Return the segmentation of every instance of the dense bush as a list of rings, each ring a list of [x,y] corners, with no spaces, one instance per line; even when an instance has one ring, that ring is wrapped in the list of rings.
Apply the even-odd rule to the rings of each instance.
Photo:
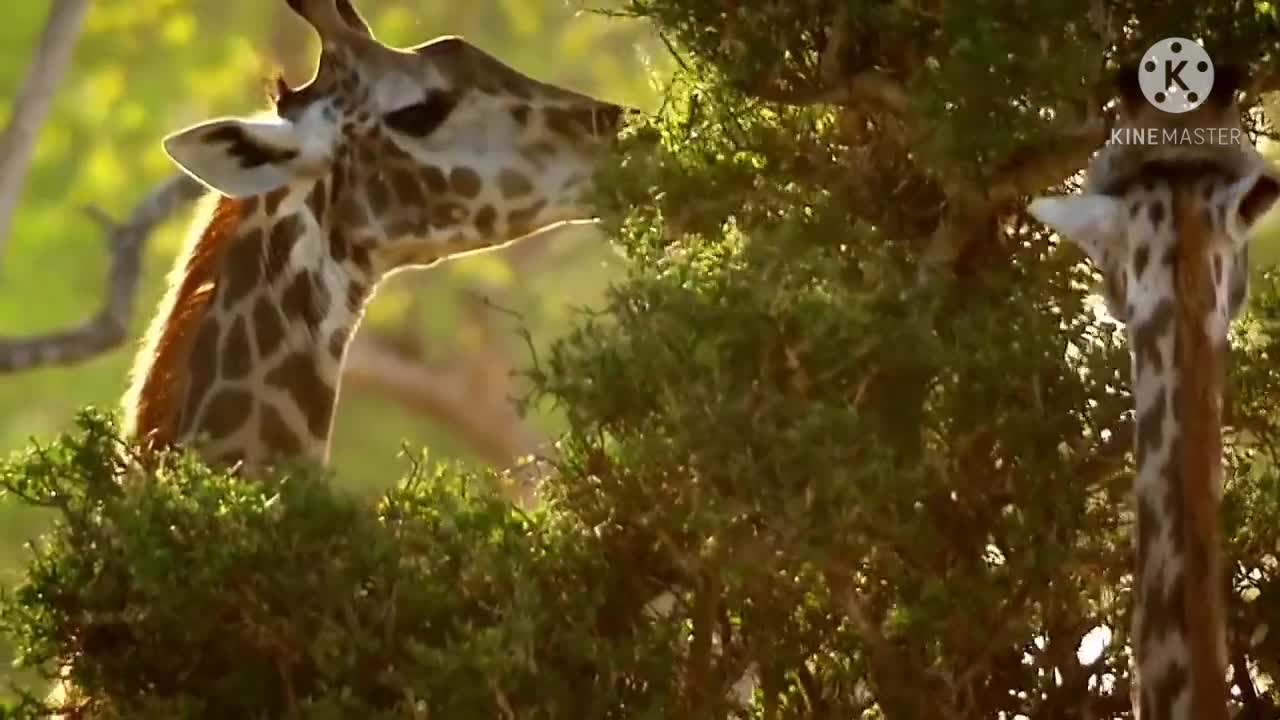
[[[599,717],[598,708],[662,706],[662,687],[637,681],[672,665],[670,639],[659,633],[624,643],[595,625],[634,621],[616,609],[622,587],[611,587],[599,535],[552,511],[527,516],[511,508],[486,477],[464,478],[416,462],[404,483],[373,505],[337,493],[317,474],[298,470],[258,484],[208,470],[188,457],[168,456],[154,472],[142,476],[109,420],[92,412],[82,415],[80,432],[14,460],[0,471],[5,491],[59,512],[57,528],[36,551],[25,582],[4,602],[3,625],[18,640],[23,663],[47,665],[72,653],[76,658],[70,677],[99,715],[135,718],[210,717],[493,717],[504,707],[522,707],[521,717]]]
[[[628,255],[629,277],[550,354],[530,360],[535,400],[557,406],[569,422],[541,510],[527,517],[501,503],[492,478],[418,466],[375,508],[340,496],[303,470],[254,486],[173,457],[154,477],[117,489],[129,455],[102,418],[87,415],[80,434],[11,462],[3,472],[10,491],[58,508],[62,518],[3,614],[28,663],[75,655],[73,679],[96,703],[155,717],[888,718],[1127,718],[1132,407],[1123,337],[1089,296],[1096,279],[1075,251],[1055,244],[1018,212],[1026,194],[1060,181],[1084,161],[1034,173],[1054,137],[1102,139],[1068,131],[1102,113],[1108,58],[1130,58],[1156,37],[1198,33],[1266,78],[1270,61],[1258,46],[1276,24],[1270,5],[1224,14],[1202,3],[1095,3],[1085,16],[1079,4],[1013,2],[871,3],[636,0],[630,10],[655,21],[682,60],[662,113],[635,129],[599,194],[606,224]],[[1260,269],[1250,313],[1237,327],[1228,432],[1230,475],[1225,511],[1233,582],[1231,647],[1238,697],[1257,718],[1273,713],[1278,692],[1259,680],[1280,674],[1280,601],[1276,413],[1280,283]],[[745,674],[757,683],[740,710],[733,688]],[[872,86],[831,84],[871,70]],[[663,615],[646,610],[664,592],[673,600]]]

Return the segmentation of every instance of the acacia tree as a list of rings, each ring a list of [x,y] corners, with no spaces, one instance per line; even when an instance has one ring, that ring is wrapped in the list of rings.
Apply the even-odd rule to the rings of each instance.
[[[1132,465],[1128,354],[1117,329],[1089,298],[1097,279],[1077,251],[1055,242],[1021,212],[1027,196],[1067,182],[1107,136],[1111,71],[1163,36],[1200,37],[1215,60],[1249,68],[1245,108],[1280,86],[1275,9],[1263,4],[962,0],[955,2],[633,0],[628,12],[652,20],[680,61],[661,113],[636,128],[598,198],[608,229],[627,254],[628,277],[550,354],[528,360],[536,395],[569,418],[537,514],[510,511],[480,478],[420,468],[371,515],[297,479],[253,487],[175,459],[163,484],[124,498],[99,479],[128,465],[105,423],[90,418],[81,434],[6,470],[6,484],[34,501],[59,505],[67,518],[6,616],[31,660],[80,653],[77,682],[104,703],[148,702],[184,717],[225,717],[239,710],[317,717],[358,706],[366,717],[429,717],[1128,718],[1128,634]],[[1260,266],[1249,313],[1237,327],[1230,395],[1226,500],[1233,692],[1249,718],[1276,716],[1280,611],[1277,562],[1276,370],[1280,283]],[[155,572],[157,555],[200,576],[196,583]]]

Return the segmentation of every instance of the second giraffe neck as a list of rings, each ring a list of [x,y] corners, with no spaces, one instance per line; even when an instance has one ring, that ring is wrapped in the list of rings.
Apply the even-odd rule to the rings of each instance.
[[[281,460],[326,461],[342,361],[375,281],[368,256],[339,237],[327,237],[320,223],[325,203],[323,182],[310,191],[280,192],[261,198],[236,201],[222,198],[213,214],[233,206],[240,221],[221,238],[200,239],[223,244],[204,284],[203,310],[188,317],[189,352],[174,377],[180,384],[172,411],[171,442],[196,448],[207,461],[218,465],[241,461],[251,468]]]
[[[1210,276],[1195,252],[1181,252],[1174,280],[1180,301],[1162,299],[1144,316],[1132,320],[1136,438],[1137,563],[1134,639],[1139,669],[1141,716],[1144,720],[1225,720],[1227,703],[1223,565],[1220,546],[1219,507],[1222,490],[1221,394],[1227,351],[1224,343],[1211,340],[1206,325],[1207,311],[1191,299],[1205,294],[1187,286],[1188,279]]]

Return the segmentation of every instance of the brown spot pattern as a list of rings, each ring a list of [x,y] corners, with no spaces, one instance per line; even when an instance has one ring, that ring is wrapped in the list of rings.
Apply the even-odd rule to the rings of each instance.
[[[346,301],[349,309],[354,312],[358,311],[362,308],[368,292],[366,288],[357,282],[351,282],[347,287]]]
[[[302,451],[302,443],[298,436],[285,422],[280,412],[271,403],[264,403],[259,407],[260,431],[260,437],[264,445],[281,455],[296,455]]]
[[[1248,268],[1248,253],[1247,248],[1238,253],[1234,261],[1236,271],[1231,277],[1228,302],[1230,311],[1234,313],[1240,309],[1246,299],[1249,283],[1247,268]]]
[[[546,201],[542,200],[527,208],[519,210],[511,211],[508,215],[508,223],[510,232],[513,237],[526,234],[533,229],[532,225],[535,218],[547,205]]]
[[[446,201],[437,203],[431,207],[431,223],[437,227],[443,227],[458,222],[460,213],[465,213],[465,208],[460,204]]]
[[[341,229],[335,227],[330,231],[329,240],[329,253],[332,260],[338,263],[344,262],[347,258],[349,254],[349,248],[345,235]]]
[[[246,323],[243,314],[236,317],[224,340],[222,359],[223,366],[221,375],[225,379],[241,379],[249,374],[253,360]]]
[[[390,128],[417,137],[427,137],[442,125],[458,104],[457,94],[438,89],[434,89],[429,92],[422,102],[392,111],[384,116],[384,120]]]
[[[1159,517],[1150,498],[1139,494],[1136,499],[1137,515],[1136,522],[1137,544],[1136,554],[1138,567],[1146,567],[1150,548],[1155,539],[1159,526]]]
[[[545,114],[546,124],[547,128],[553,132],[564,136],[571,139],[578,135],[578,131],[575,127],[575,121],[573,113],[569,110],[555,107],[546,108]]]
[[[214,395],[205,407],[198,424],[199,432],[206,435],[213,440],[218,440],[229,436],[242,427],[249,419],[252,409],[252,396],[247,390],[236,388],[225,388]]]
[[[344,355],[350,333],[348,328],[344,327],[338,327],[331,334],[328,345],[330,354],[336,359],[342,359]]]
[[[307,204],[317,221],[323,221],[327,207],[327,191],[324,182],[318,182],[313,188],[307,199]]]
[[[392,204],[391,191],[379,173],[375,172],[366,179],[367,197],[372,211],[377,215],[384,213]]]
[[[402,170],[391,173],[393,187],[400,203],[409,206],[417,206],[426,204],[426,196],[417,178],[410,171]]]
[[[1154,200],[1148,209],[1150,222],[1154,228],[1158,229],[1164,218],[1165,214],[1164,204],[1159,200]]]
[[[501,82],[501,87],[514,96],[521,99],[532,99],[532,92],[526,80],[516,75],[504,73]]]
[[[264,206],[265,212],[269,215],[275,215],[281,204],[288,194],[289,188],[285,187],[267,193],[264,198]]]
[[[250,293],[261,281],[262,266],[261,259],[264,232],[259,228],[255,228],[234,242],[229,248],[224,267],[225,284],[222,290],[221,306],[225,309],[231,308]]]
[[[361,244],[357,243],[352,243],[349,247],[351,258],[355,265],[363,271],[368,273],[372,268],[372,259],[368,248]]]
[[[438,168],[429,166],[422,169],[421,173],[424,180],[430,193],[435,194],[443,194],[448,192],[449,188],[449,184],[447,179],[443,172]]]
[[[480,233],[484,235],[489,235],[493,233],[497,215],[496,211],[492,205],[483,205],[476,213],[474,219],[475,226]]]
[[[271,230],[266,253],[266,282],[274,283],[287,266],[292,248],[302,235],[304,229],[301,221],[295,214],[279,220]]]
[[[450,172],[449,183],[454,193],[465,198],[472,198],[478,195],[482,188],[482,181],[480,177],[474,170],[464,167],[456,167]]]
[[[1151,372],[1159,373],[1163,371],[1164,361],[1160,351],[1158,341],[1170,332],[1174,318],[1173,302],[1167,298],[1159,302],[1146,320],[1132,329],[1131,337],[1136,371],[1140,374]]]
[[[1163,675],[1149,680],[1149,688],[1154,705],[1150,708],[1150,712],[1142,714],[1142,718],[1171,718],[1173,713],[1173,702],[1175,698],[1186,685],[1188,681],[1188,669],[1179,663],[1175,663],[1169,667]]]
[[[302,322],[309,327],[315,327],[319,325],[325,309],[318,306],[318,298],[311,274],[304,271],[296,274],[281,297],[281,309],[287,322]]]
[[[369,216],[365,204],[358,198],[354,194],[345,198],[342,204],[341,217],[341,222],[349,227],[361,227],[369,224]]]
[[[520,151],[521,156],[538,168],[542,168],[544,159],[554,157],[557,151],[555,145],[544,141],[540,141],[531,143]]]
[[[253,313],[254,332],[258,351],[263,359],[274,353],[284,340],[285,326],[275,306],[265,297],[260,297],[255,303]]]
[[[1162,387],[1158,392],[1154,401],[1139,416],[1137,425],[1136,462],[1141,466],[1150,452],[1156,450],[1162,445],[1164,438],[1164,421],[1166,413],[1166,390]]]
[[[1148,264],[1150,256],[1150,251],[1147,244],[1143,243],[1136,248],[1134,255],[1134,267],[1135,273],[1138,277],[1142,276]]]
[[[504,198],[511,199],[531,193],[534,185],[522,174],[510,169],[503,169],[499,174],[497,179],[500,190]]]
[[[267,382],[286,391],[306,418],[309,431],[314,437],[323,438],[328,435],[334,399],[334,390],[318,373],[314,361],[308,354],[295,353],[288,356],[274,369],[265,376]]]

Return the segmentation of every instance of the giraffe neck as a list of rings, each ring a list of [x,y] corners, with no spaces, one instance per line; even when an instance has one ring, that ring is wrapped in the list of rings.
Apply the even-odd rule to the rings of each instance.
[[[211,219],[185,256],[165,310],[158,315],[149,346],[143,350],[131,401],[125,404],[133,434],[151,437],[153,444],[190,446],[213,465],[241,462],[251,469],[282,460],[326,461],[343,357],[376,280],[366,251],[325,230],[324,215],[329,204],[325,182],[311,188],[279,191],[260,198],[218,200]]]
[[[1139,681],[1139,714],[1142,720],[1225,720],[1227,703],[1224,593],[1218,512],[1222,489],[1221,396],[1227,351],[1225,339],[1217,340],[1209,321],[1212,309],[1204,306],[1205,299],[1219,295],[1203,286],[1211,280],[1199,217],[1180,217],[1177,250],[1163,262],[1173,262],[1170,292],[1141,315],[1131,319],[1136,429],[1137,566],[1134,635]]]

